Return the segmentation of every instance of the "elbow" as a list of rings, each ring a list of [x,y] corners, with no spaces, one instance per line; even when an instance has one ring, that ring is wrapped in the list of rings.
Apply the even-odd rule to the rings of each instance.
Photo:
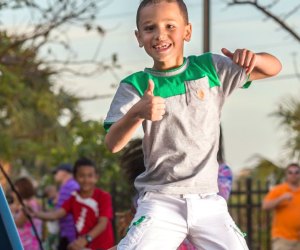
[[[107,149],[112,153],[117,153],[121,150],[116,147],[111,147],[107,145]]]
[[[113,144],[109,139],[107,135],[105,138],[105,144],[106,148],[110,151],[108,152],[115,153],[116,153],[120,151],[121,149],[118,148],[117,145]]]
[[[274,75],[278,75],[281,71],[282,69],[282,65],[280,61],[278,60],[277,59],[277,64],[275,67],[274,65],[275,71]]]
[[[275,76],[279,74],[280,73],[282,69],[282,65],[279,59],[275,57],[274,56],[273,65],[272,64],[271,68],[270,76]]]

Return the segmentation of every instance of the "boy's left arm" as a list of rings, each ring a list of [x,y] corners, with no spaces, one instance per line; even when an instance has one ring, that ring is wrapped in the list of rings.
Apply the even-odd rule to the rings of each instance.
[[[278,74],[281,70],[282,66],[279,60],[274,56],[270,54],[266,53],[255,53],[249,50],[245,49],[238,49],[233,53],[224,47],[222,50],[223,54],[231,59],[235,63],[239,65],[245,69],[248,76],[250,74],[249,81],[261,79],[274,76]]]

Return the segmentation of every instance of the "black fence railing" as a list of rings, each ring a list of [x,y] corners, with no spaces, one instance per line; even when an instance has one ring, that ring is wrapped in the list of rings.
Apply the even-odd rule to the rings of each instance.
[[[234,220],[241,230],[247,234],[246,239],[249,249],[254,250],[271,250],[271,215],[269,212],[263,211],[261,207],[262,201],[264,197],[268,191],[268,185],[266,182],[264,185],[259,181],[254,182],[252,179],[248,178],[242,181],[238,181],[234,186],[228,203],[230,213]]]

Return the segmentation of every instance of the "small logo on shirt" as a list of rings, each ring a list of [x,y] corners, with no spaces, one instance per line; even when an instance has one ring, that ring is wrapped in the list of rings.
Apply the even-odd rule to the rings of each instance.
[[[200,100],[203,101],[205,98],[205,93],[203,89],[201,89],[197,91],[197,95]]]

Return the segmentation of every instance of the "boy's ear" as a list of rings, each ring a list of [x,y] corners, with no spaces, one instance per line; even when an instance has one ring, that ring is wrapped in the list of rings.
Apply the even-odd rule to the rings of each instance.
[[[185,35],[184,39],[187,43],[188,42],[191,40],[192,31],[192,27],[191,23],[188,23],[186,26],[185,31]]]
[[[143,44],[140,38],[140,34],[138,30],[135,30],[135,35],[139,44],[139,47],[142,48],[143,46]]]

